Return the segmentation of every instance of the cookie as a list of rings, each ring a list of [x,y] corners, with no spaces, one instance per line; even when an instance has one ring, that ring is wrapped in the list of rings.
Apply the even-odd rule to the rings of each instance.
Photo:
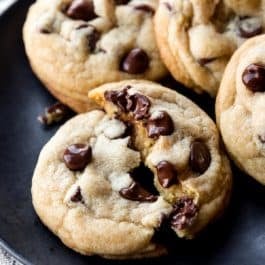
[[[188,87],[199,93],[206,92],[214,97],[217,93],[224,70],[230,58],[236,49],[246,40],[264,32],[265,26],[265,20],[263,14],[265,4],[262,0],[249,1],[245,0],[241,1],[235,0],[200,1],[194,0],[161,0],[155,16],[155,27],[157,42],[164,62],[174,77]]]
[[[45,225],[52,231],[69,247],[85,255],[95,254],[108,258],[134,258],[159,256],[166,253],[167,247],[162,235],[165,227],[175,236],[191,238],[208,224],[221,214],[228,202],[231,186],[231,173],[228,160],[220,148],[220,142],[216,127],[207,115],[189,100],[173,91],[156,84],[145,81],[124,81],[103,86],[90,93],[90,98],[95,100],[106,111],[96,110],[76,116],[60,128],[56,134],[41,151],[32,182],[32,195],[34,208]]]
[[[115,117],[130,125],[132,131],[131,136],[133,149],[140,150],[142,162],[153,172],[155,186],[159,193],[173,208],[173,212],[168,216],[171,227],[179,237],[191,238],[222,212],[228,201],[231,188],[231,172],[229,162],[222,149],[217,128],[211,119],[196,105],[188,99],[174,91],[155,83],[142,80],[132,80],[104,85],[90,92],[89,97],[94,101],[111,117]],[[177,213],[182,208],[189,204],[194,211],[191,215],[183,209],[187,214]],[[193,218],[189,220],[188,216]]]
[[[160,58],[154,35],[153,22],[153,15],[157,6],[157,0],[143,0],[122,1],[100,0],[95,1],[89,0],[40,0],[31,6],[23,30],[23,34],[26,52],[33,70],[40,79],[54,96],[77,112],[83,112],[93,108],[93,104],[87,100],[87,92],[95,87],[108,82],[134,78],[141,78],[155,80],[162,78],[167,72]]]
[[[265,58],[264,54],[265,50],[265,36],[263,35],[251,39],[244,43],[236,52],[231,59],[224,74],[218,94],[216,104],[216,111],[217,121],[225,144],[229,153],[237,165],[248,174],[253,177],[261,183],[265,184],[265,101]]]

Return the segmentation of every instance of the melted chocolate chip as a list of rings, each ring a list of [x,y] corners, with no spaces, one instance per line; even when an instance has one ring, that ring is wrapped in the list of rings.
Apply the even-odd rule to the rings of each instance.
[[[156,12],[155,11],[151,6],[144,4],[140,4],[142,5],[138,5],[134,7],[134,9],[140,11],[144,12],[149,13],[152,15]]]
[[[73,19],[77,20],[81,20],[88,21],[93,19],[97,17],[94,10],[94,4],[92,0],[73,0],[69,7],[68,7],[66,11],[66,15]]]
[[[139,120],[150,117],[149,116],[149,111],[151,104],[150,100],[145,96],[138,93],[136,93],[134,94],[129,96],[130,104],[128,104],[128,109],[133,112],[133,115],[136,120]]]
[[[124,5],[130,2],[130,0],[114,0],[115,4],[118,5]]]
[[[111,102],[115,104],[116,105],[117,96],[118,92],[116,91],[105,91],[104,93],[104,97],[106,100]]]
[[[98,30],[96,28],[92,27],[92,31],[88,34],[87,38],[88,40],[88,44],[90,52],[93,52],[95,50],[97,41],[100,39],[100,34]]]
[[[104,96],[104,97],[106,100],[111,102],[117,106],[124,112],[128,112],[129,110],[127,105],[131,103],[128,103],[128,89],[130,88],[129,86],[120,91],[105,91]]]
[[[198,59],[197,62],[202,66],[204,66],[214,61],[215,60],[217,59],[215,58],[200,58],[202,59]]]
[[[42,115],[38,116],[38,120],[43,124],[48,126],[66,119],[71,116],[72,112],[68,107],[63,104],[59,102],[58,102],[53,105],[45,109],[45,113]]]
[[[254,20],[253,18],[246,17],[241,19],[238,26],[239,30],[239,35],[243,38],[250,38],[255,36],[261,34],[263,30],[260,22]]]
[[[127,98],[127,105],[126,107],[127,111],[134,111],[134,110],[136,106],[136,101],[134,96],[133,95],[129,95],[128,93]]]
[[[211,156],[208,147],[202,142],[198,141],[194,141],[191,145],[190,158],[189,162],[191,169],[195,172],[202,174],[207,170],[209,166],[211,161]]]
[[[128,188],[124,188],[119,191],[119,193],[123,198],[134,201],[147,202],[153,202],[157,200],[157,196],[155,196],[144,189],[137,183],[136,182],[132,182],[132,183]]]
[[[158,163],[156,167],[157,171],[158,180],[161,186],[165,188],[168,188],[173,185],[177,183],[178,183],[177,174],[177,173],[173,165],[167,161],[162,161]]]
[[[104,96],[107,101],[110,101],[117,106],[124,112],[132,112],[135,119],[139,120],[150,117],[149,116],[149,111],[151,104],[150,100],[146,97],[145,96],[138,93],[131,95],[128,94],[128,89],[131,87],[129,86],[120,91],[105,91]]]
[[[179,199],[173,207],[174,209],[171,215],[171,227],[180,230],[184,229],[192,225],[192,223],[198,211],[198,207],[194,204],[193,199],[186,197]]]
[[[155,138],[160,136],[161,135],[165,136],[170,135],[174,132],[174,125],[172,120],[168,113],[164,111],[160,111],[156,117],[151,117],[148,119],[146,129],[147,127],[148,136],[151,138]]]
[[[72,202],[82,202],[83,200],[83,198],[81,193],[81,189],[82,188],[78,187],[75,193],[70,199]]]
[[[79,144],[75,144],[68,146],[64,153],[63,158],[65,164],[69,169],[74,171],[77,170],[83,170],[90,161],[91,161],[92,157],[92,151],[90,146],[85,144],[83,144],[77,143]]]
[[[250,64],[245,70],[243,73],[242,78],[242,80],[246,87],[250,90],[254,92],[265,92],[265,66],[260,64]]]
[[[121,62],[120,66],[120,70],[126,72],[130,74],[141,74],[145,72],[148,69],[149,65],[149,58],[145,51],[139,48],[133,48],[129,53],[125,55]]]

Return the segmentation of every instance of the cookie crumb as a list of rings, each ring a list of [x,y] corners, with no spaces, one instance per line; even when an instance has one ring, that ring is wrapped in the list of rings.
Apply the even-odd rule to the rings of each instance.
[[[49,107],[45,108],[45,110],[44,114],[38,116],[37,118],[39,122],[46,126],[49,126],[57,123],[67,119],[68,118],[70,118],[72,112],[68,107],[63,104],[59,102],[58,102],[53,105]]]

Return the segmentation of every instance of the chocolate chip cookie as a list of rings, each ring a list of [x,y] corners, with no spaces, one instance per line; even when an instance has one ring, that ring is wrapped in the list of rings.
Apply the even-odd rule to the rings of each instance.
[[[155,25],[156,37],[162,58],[175,79],[181,82],[198,93],[207,92],[212,96],[216,95],[225,67],[234,51],[246,40],[259,34],[264,33],[265,25],[265,21],[263,13],[265,6],[265,2],[260,0],[249,1],[247,0],[240,1],[236,0],[199,1],[195,0],[161,0],[155,18]]]
[[[105,110],[109,116],[118,118],[133,128],[131,133],[133,149],[140,151],[142,161],[154,173],[154,184],[159,193],[173,208],[168,218],[171,227],[179,237],[191,238],[217,216],[221,213],[227,203],[231,187],[231,173],[229,163],[220,146],[220,139],[215,125],[212,121],[200,108],[183,96],[158,84],[141,80],[132,80],[104,85],[90,92],[89,97]]]
[[[251,39],[246,42],[236,51],[228,65],[223,77],[217,98],[216,107],[216,111],[217,121],[221,131],[224,142],[232,158],[240,168],[263,184],[265,184],[265,105],[265,36],[263,35]]]
[[[83,254],[90,255],[96,254],[108,258],[133,258],[158,256],[166,253],[167,249],[165,242],[160,240],[165,225],[173,236],[191,238],[208,224],[221,214],[228,202],[231,186],[231,173],[229,163],[220,146],[220,142],[216,126],[207,115],[189,100],[173,91],[154,83],[143,81],[125,81],[118,83],[108,84],[90,92],[90,98],[96,101],[105,111],[95,110],[75,117],[62,126],[56,134],[42,150],[33,176],[32,187],[33,204],[37,213],[46,226],[50,229],[69,247]]]
[[[33,70],[54,96],[67,105],[79,112],[83,112],[92,108],[93,104],[87,100],[87,92],[96,86],[113,81],[134,78],[144,78],[152,80],[160,79],[166,74],[166,70],[160,59],[159,53],[156,45],[153,27],[153,15],[157,6],[157,0],[140,0],[124,1],[100,0],[95,1],[89,0],[38,0],[30,9],[23,30],[25,48]]]

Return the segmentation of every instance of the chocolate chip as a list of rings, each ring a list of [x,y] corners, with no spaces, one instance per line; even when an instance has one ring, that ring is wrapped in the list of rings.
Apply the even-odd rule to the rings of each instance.
[[[104,97],[106,100],[111,102],[120,108],[123,112],[127,112],[129,111],[127,106],[128,102],[128,90],[130,87],[131,86],[127,86],[121,91],[105,91],[104,96]]]
[[[140,11],[147,12],[145,13],[150,13],[152,16],[155,12],[155,10],[150,6],[145,4],[141,4],[141,5],[134,6],[134,9]]]
[[[191,169],[195,172],[202,174],[207,170],[209,166],[211,161],[211,156],[208,147],[202,142],[198,141],[194,141],[191,145],[190,157],[190,161],[189,161]]]
[[[180,230],[184,229],[192,225],[192,223],[198,211],[198,207],[194,204],[193,199],[186,197],[179,199],[173,207],[173,211],[171,215],[171,227]]]
[[[97,17],[94,10],[94,4],[92,0],[73,0],[69,7],[68,7],[66,11],[66,15],[73,19],[77,20],[81,20],[88,21],[93,19]]]
[[[242,76],[242,80],[246,87],[250,90],[254,92],[265,92],[265,66],[260,64],[250,64],[244,71]]]
[[[138,120],[142,119],[150,117],[149,116],[149,111],[151,104],[150,100],[146,97],[145,96],[138,93],[131,95],[128,94],[128,89],[130,89],[130,86],[127,87],[120,91],[106,91],[104,92],[104,96],[106,100],[111,102],[117,106],[124,112],[132,112],[135,119]]]
[[[177,174],[177,173],[174,167],[170,162],[166,161],[161,161],[156,165],[158,180],[162,187],[167,188],[177,183],[178,183]]]
[[[50,29],[45,28],[41,28],[40,31],[40,33],[45,34],[51,34],[52,33]]]
[[[168,113],[164,111],[159,111],[158,115],[157,115],[154,117],[150,117],[147,122],[146,129],[147,127],[148,136],[151,138],[155,138],[160,136],[161,135],[165,136],[167,135],[171,135],[174,131],[174,125],[172,120]]]
[[[133,48],[129,53],[125,55],[121,62],[120,66],[120,70],[126,72],[130,74],[141,74],[145,72],[148,69],[149,65],[149,58],[145,51],[139,48]]]
[[[258,138],[259,139],[261,143],[265,144],[265,135],[259,135]]]
[[[97,41],[100,39],[100,32],[93,26],[89,24],[82,24],[78,26],[77,25],[76,30],[80,30],[85,28],[89,28],[90,30],[87,36],[88,42],[89,51],[92,52],[95,50]]]
[[[90,146],[85,144],[83,144],[77,143],[79,144],[75,144],[68,146],[64,153],[63,158],[65,164],[69,169],[74,171],[77,170],[83,170],[90,161],[91,161],[92,157],[92,151]]]
[[[136,93],[134,94],[129,96],[128,99],[131,101],[129,101],[127,106],[129,110],[133,113],[133,115],[136,120],[139,120],[150,117],[149,116],[149,111],[151,104],[150,100],[145,96],[138,93]]]
[[[78,30],[83,29],[88,27],[91,25],[85,24],[81,24],[74,29]]]
[[[100,48],[98,49],[98,53],[106,53],[108,51],[104,50],[106,49]]]
[[[202,66],[204,66],[214,61],[215,60],[217,59],[215,58],[200,58],[202,59],[198,59],[197,62]]]
[[[74,195],[71,196],[70,200],[73,202],[82,202],[83,200],[83,198],[81,193],[81,189],[82,188],[78,187]]]
[[[130,0],[114,0],[115,4],[118,5],[124,5],[130,2]]]
[[[105,100],[109,101],[115,104],[116,105],[117,96],[118,92],[116,91],[106,91],[105,90],[104,95]]]
[[[89,33],[87,37],[88,41],[88,44],[90,52],[93,52],[95,50],[97,41],[100,39],[100,34],[98,30],[96,28],[92,27],[92,29],[90,33]]]
[[[45,108],[45,113],[39,116],[38,115],[38,120],[43,124],[48,126],[66,119],[71,116],[72,112],[68,107],[63,104],[59,102],[58,102],[53,105],[47,108]]]
[[[137,183],[136,182],[132,182],[132,183],[128,188],[124,188],[119,191],[119,193],[123,198],[134,201],[147,202],[153,202],[157,200],[157,196],[155,196],[144,189]]]
[[[169,10],[167,11],[172,11],[172,6],[167,2],[162,3],[164,4],[164,6]]]
[[[244,18],[242,18],[239,22],[239,26],[238,24],[239,30],[239,35],[243,38],[250,38],[255,36],[261,34],[263,30],[261,25],[260,20],[259,22],[256,18],[252,18],[246,17]]]

